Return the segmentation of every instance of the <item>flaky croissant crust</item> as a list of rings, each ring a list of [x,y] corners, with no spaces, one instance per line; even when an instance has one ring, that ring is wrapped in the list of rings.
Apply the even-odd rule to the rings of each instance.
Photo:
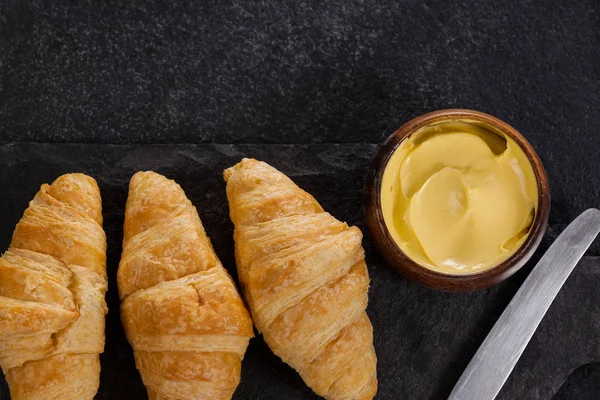
[[[104,296],[107,288],[106,275],[106,241],[102,226],[102,212],[100,192],[95,180],[83,174],[68,174],[60,177],[50,185],[44,184],[31,202],[15,229],[10,249],[0,258],[0,363],[5,374],[13,400],[26,399],[84,400],[93,398],[98,389],[100,368],[99,355],[104,349],[104,316],[107,311]]]
[[[180,400],[189,399],[230,399],[240,380],[241,361],[253,332],[250,317],[230,277],[219,261],[205,232],[196,210],[178,184],[154,172],[139,172],[131,179],[125,217],[123,251],[117,277],[120,296],[122,300],[121,317],[129,341],[133,348],[137,367],[147,388],[150,399]]]
[[[230,216],[235,226],[234,234],[237,266],[243,293],[251,312],[254,323],[273,352],[299,372],[306,384],[318,394],[329,399],[372,399],[377,392],[376,364],[372,327],[366,312],[369,279],[362,246],[362,234],[358,228],[350,227],[326,213],[314,198],[294,184],[289,178],[266,163],[251,159],[243,159],[240,163],[224,171],[230,208]]]

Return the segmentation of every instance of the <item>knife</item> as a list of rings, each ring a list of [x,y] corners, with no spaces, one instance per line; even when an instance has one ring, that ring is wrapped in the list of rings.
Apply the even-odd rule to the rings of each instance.
[[[600,231],[600,210],[588,209],[580,215],[563,231],[534,268],[504,311],[472,359],[450,395],[449,400],[493,400],[498,394],[524,350],[546,312],[577,263],[582,257]]]

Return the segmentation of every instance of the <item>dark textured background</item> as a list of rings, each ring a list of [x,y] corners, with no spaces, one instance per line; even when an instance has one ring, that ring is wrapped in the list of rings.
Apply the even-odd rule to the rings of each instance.
[[[600,124],[600,4],[596,1],[482,1],[476,2],[416,1],[332,1],[324,5],[310,2],[244,1],[105,1],[59,2],[16,0],[0,0],[0,144],[16,141],[107,143],[282,143],[381,142],[392,130],[413,117],[438,108],[465,107],[486,111],[514,125],[534,144],[549,172],[553,198],[549,241],[583,208],[599,205],[600,135],[595,131]],[[600,367],[589,366],[572,376],[556,397],[563,399],[597,399],[600,395]],[[567,340],[578,327],[562,330],[560,340]],[[595,244],[589,254],[600,256],[600,245]],[[414,379],[428,369],[424,367],[413,376],[396,379]],[[539,350],[539,357],[553,352],[553,348]],[[11,194],[5,187],[1,199]]]

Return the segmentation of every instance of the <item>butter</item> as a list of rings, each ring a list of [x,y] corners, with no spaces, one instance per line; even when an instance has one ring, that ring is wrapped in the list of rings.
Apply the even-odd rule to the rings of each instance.
[[[393,239],[407,256],[422,266],[444,273],[457,274],[468,274],[495,266],[515,253],[527,238],[537,207],[538,196],[537,181],[530,162],[520,146],[513,140],[474,121],[458,120],[436,123],[421,129],[405,139],[392,155],[383,174],[381,192],[381,202],[384,220]]]

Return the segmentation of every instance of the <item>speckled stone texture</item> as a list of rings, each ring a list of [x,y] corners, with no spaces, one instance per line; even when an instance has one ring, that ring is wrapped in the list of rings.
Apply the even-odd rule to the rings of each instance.
[[[113,1],[54,2],[42,0],[1,0],[0,5],[0,141],[89,142],[98,143],[237,142],[297,143],[302,142],[380,142],[394,129],[411,118],[431,110],[453,107],[475,108],[495,115],[521,129],[536,144],[549,140],[562,150],[557,162],[578,149],[585,160],[600,146],[600,136],[594,134],[600,124],[597,106],[600,102],[600,4],[596,0],[496,1],[385,1],[335,0],[326,2],[262,0],[258,1]],[[585,145],[563,140],[564,136],[586,140]]]
[[[0,145],[9,142],[160,143],[323,143],[319,155],[332,151],[336,159],[314,165],[326,168],[333,161],[331,171],[296,165],[297,155],[272,153],[274,147],[222,147],[232,159],[252,148],[298,179],[341,218],[364,226],[357,192],[363,180],[344,182],[345,174],[365,172],[375,145],[364,145],[350,159],[325,143],[380,143],[390,132],[414,116],[440,108],[465,107],[486,111],[514,125],[533,143],[548,170],[552,191],[552,213],[544,247],[583,209],[599,205],[600,191],[600,112],[600,4],[595,0],[505,1],[384,1],[336,0],[325,2],[291,1],[135,1],[84,1],[0,0]],[[1,184],[0,250],[8,245],[13,226],[41,182],[52,180],[58,173],[78,169],[92,170],[109,193],[105,208],[110,232],[112,269],[116,267],[127,176],[137,164],[157,169],[181,180],[200,207],[216,207],[202,216],[212,224],[206,228],[221,249],[219,255],[231,264],[230,226],[222,209],[222,183],[214,175],[217,167],[197,167],[204,162],[194,151],[181,152],[177,166],[171,165],[158,148],[82,147],[83,157],[56,155],[53,148],[21,149],[20,158],[8,158],[17,147],[1,148],[0,168]],[[403,339],[401,329],[391,341],[404,349],[390,369],[380,370],[382,385],[403,398],[419,398],[414,390],[425,390],[432,399],[443,398],[524,276],[524,272],[502,288],[482,293],[483,298],[499,301],[476,320],[456,359],[436,361],[416,356],[442,347],[450,337]],[[110,398],[126,399],[129,387],[141,392],[130,354],[119,329],[116,296],[113,289],[107,354],[103,358],[102,399],[113,389],[122,391]],[[584,338],[580,324],[599,324],[598,315],[586,322],[580,310],[592,309],[591,298],[576,296],[589,290],[597,281],[583,279],[581,293],[576,286],[560,295],[573,301],[567,325],[556,315],[545,332],[560,338],[560,349],[578,353],[586,343],[600,343],[599,337]],[[299,398],[311,398],[298,379],[273,358],[260,340],[255,340],[247,354],[252,370],[274,374],[266,385],[287,394],[291,386]],[[388,272],[367,239],[371,268],[399,285],[389,299],[371,296],[374,303],[414,301],[410,295],[443,308],[460,298],[422,289]],[[600,398],[600,365],[580,368],[555,395],[555,400]],[[565,365],[553,346],[525,353],[532,365],[552,356],[550,369],[521,371],[526,379],[535,373],[560,381],[556,374]],[[550,398],[547,389],[524,385],[517,374],[506,385],[540,399]],[[257,396],[265,387],[244,381],[238,398],[270,399]],[[400,310],[392,326],[406,329],[416,322],[402,319]],[[590,249],[589,257],[600,257],[600,242]],[[445,373],[432,377],[427,371],[440,369],[442,362]],[[387,349],[381,336],[376,344],[380,353]],[[455,320],[443,320],[446,327],[458,326]],[[338,194],[323,190],[334,183]],[[114,164],[117,156],[131,161]],[[89,153],[97,157],[86,164]]]

